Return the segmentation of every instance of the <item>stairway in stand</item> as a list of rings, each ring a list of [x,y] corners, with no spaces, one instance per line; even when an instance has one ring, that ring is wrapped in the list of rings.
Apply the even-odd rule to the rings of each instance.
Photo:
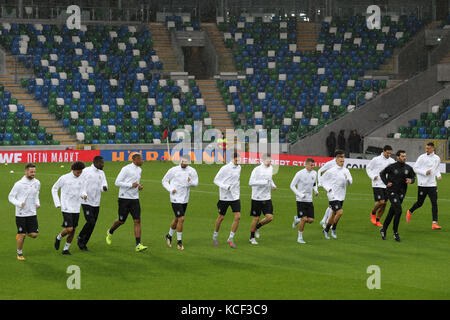
[[[219,91],[217,88],[215,80],[196,80],[205,103],[207,107],[207,111],[212,119],[212,125],[217,129],[222,131],[228,129],[234,129],[234,127],[230,117],[229,116]]]
[[[32,113],[32,118],[39,120],[39,125],[46,128],[46,132],[53,134],[53,139],[59,141],[61,145],[72,145],[76,144],[76,140],[68,132],[62,125],[62,121],[54,119],[54,116],[49,114],[46,107],[42,106],[41,102],[35,99],[33,95],[29,94],[26,88],[22,88],[19,84],[15,82],[15,63],[20,64],[13,56],[8,54],[6,57],[7,65],[6,69],[9,74],[4,75],[0,75],[0,84],[2,84],[7,91],[11,92],[11,95],[18,100],[18,104],[24,105],[26,112]],[[18,77],[21,74],[28,74],[31,72],[26,69],[19,66],[17,70]]]
[[[448,52],[440,61],[440,63],[450,63],[450,52]]]
[[[178,72],[183,71],[178,64],[176,56],[172,49],[172,45],[170,39],[168,30],[165,24],[158,22],[148,24],[153,41],[153,48],[158,56],[160,61],[163,63],[163,70],[167,72]]]
[[[318,36],[320,32],[320,25],[316,23],[312,22],[305,22],[297,22],[297,50],[303,50],[301,51],[310,50],[315,50],[316,48]]]
[[[222,32],[220,31],[215,23],[202,23],[201,25],[203,30],[207,32],[210,38],[214,45],[218,58],[218,72],[236,72],[236,68],[234,63],[234,59],[232,53],[230,49],[225,47],[224,36]]]

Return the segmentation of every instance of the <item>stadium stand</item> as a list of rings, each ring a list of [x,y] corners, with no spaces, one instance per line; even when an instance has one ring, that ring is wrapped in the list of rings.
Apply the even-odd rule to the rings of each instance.
[[[153,41],[148,27],[144,27],[140,30],[133,26],[88,26],[80,30],[69,30],[65,25],[59,29],[57,25],[7,24],[2,25],[2,45],[7,48],[11,48],[13,54],[18,55],[20,61],[34,68],[35,78],[22,80],[22,85],[48,108],[48,112],[55,115],[77,140],[80,143],[92,144],[145,143],[162,143],[165,129],[170,132],[178,128],[185,128],[191,132],[194,120],[203,120],[207,129],[213,126],[195,79],[190,81],[163,79],[160,72],[163,68],[163,64],[153,49]],[[32,62],[24,57],[29,55],[33,56]]]
[[[347,19],[336,17],[328,17],[322,24],[317,46],[315,51],[297,51],[296,18],[278,17],[269,18],[230,17],[229,21],[218,22],[218,29],[224,31],[224,39],[226,46],[233,49],[236,67],[247,78],[243,80],[218,80],[217,84],[236,128],[280,129],[280,143],[293,143],[307,134],[321,129],[326,124],[344,114],[353,110],[375,96],[379,91],[386,88],[386,80],[363,79],[366,71],[376,69],[391,55],[394,48],[402,46],[419,30],[423,27],[423,22],[413,16],[383,17],[381,30],[367,30],[364,16],[354,16]]]
[[[437,26],[437,29],[450,29],[450,14],[449,14],[446,19],[442,20],[440,24],[440,25]]]
[[[53,134],[47,133],[45,128],[39,125],[39,120],[33,118],[31,113],[25,111],[25,107],[21,104],[18,104],[17,98],[13,97],[9,91],[4,90],[4,86],[0,84],[0,104],[2,107],[0,115],[0,142],[2,146],[21,145],[58,145],[60,142],[53,139]]]
[[[419,119],[411,119],[409,122],[409,126],[400,126],[397,133],[391,133],[386,136],[389,138],[403,138],[426,139],[446,139],[450,138],[450,99],[445,99],[440,106],[438,105],[432,106],[431,112],[422,112]]]
[[[194,31],[201,30],[200,22],[198,21],[191,21],[191,17],[189,16],[166,16],[166,24],[168,29],[171,30],[173,29],[179,31]]]

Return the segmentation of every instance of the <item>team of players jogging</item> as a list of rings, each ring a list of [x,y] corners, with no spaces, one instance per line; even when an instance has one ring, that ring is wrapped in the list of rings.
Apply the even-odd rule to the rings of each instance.
[[[389,225],[393,221],[394,240],[401,241],[398,231],[402,208],[408,185],[418,180],[418,193],[417,202],[407,211],[406,222],[410,223],[415,212],[422,206],[427,194],[432,204],[432,230],[442,229],[438,224],[437,181],[442,179],[439,170],[440,159],[434,152],[434,143],[427,143],[426,152],[419,157],[412,168],[406,162],[406,152],[402,150],[395,152],[396,160],[391,158],[392,148],[386,144],[381,155],[372,159],[366,167],[366,172],[372,183],[375,205],[370,214],[370,222],[379,227],[381,238],[385,241]],[[96,155],[91,166],[86,169],[83,162],[73,162],[70,172],[60,177],[53,186],[51,191],[55,207],[61,210],[63,221],[63,230],[55,236],[54,249],[59,250],[61,240],[67,236],[62,255],[71,255],[69,250],[75,235],[82,207],[86,222],[77,238],[77,244],[80,250],[88,251],[87,244],[94,230],[100,210],[101,194],[109,190],[104,171],[104,158]],[[305,168],[297,172],[289,186],[296,198],[297,211],[291,228],[298,228],[297,243],[306,244],[303,236],[305,225],[314,223],[314,211],[313,198],[319,194],[319,186],[325,190],[329,201],[329,205],[320,224],[325,239],[337,238],[337,227],[342,216],[347,187],[354,182],[350,172],[345,166],[344,151],[336,150],[334,159],[325,164],[316,173],[314,158],[308,158],[305,162]],[[115,184],[119,188],[118,203],[118,217],[106,233],[106,245],[112,245],[114,232],[127,221],[128,214],[133,219],[137,253],[149,248],[141,242],[141,210],[139,196],[144,187],[141,183],[143,156],[136,152],[132,157],[132,163],[123,167],[116,179]],[[15,206],[17,233],[17,260],[24,260],[23,251],[25,237],[36,238],[39,232],[36,211],[40,208],[39,195],[41,183],[35,178],[36,166],[30,163],[25,166],[25,176],[14,185],[7,199]],[[184,250],[182,239],[183,225],[189,201],[190,188],[198,186],[199,180],[196,170],[190,166],[189,156],[181,156],[180,164],[169,169],[162,180],[162,185],[168,192],[174,216],[168,232],[164,237],[167,246],[172,248],[172,238],[176,232],[178,250]],[[229,163],[221,167],[214,179],[214,184],[219,187],[218,216],[215,222],[212,244],[219,247],[218,237],[220,228],[228,209],[230,207],[234,216],[227,242],[230,248],[237,248],[234,238],[239,225],[241,212],[240,193],[240,178],[241,170],[239,153],[234,152]],[[277,188],[273,180],[272,158],[268,153],[261,156],[261,164],[253,169],[249,182],[252,189],[250,214],[252,218],[249,243],[257,246],[261,228],[274,220],[274,210],[270,193]],[[381,219],[389,201],[391,205],[383,224]],[[265,217],[260,220],[262,213]]]

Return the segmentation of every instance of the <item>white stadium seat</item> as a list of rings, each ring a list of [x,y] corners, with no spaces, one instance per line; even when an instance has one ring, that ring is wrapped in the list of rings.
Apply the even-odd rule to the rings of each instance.
[[[316,118],[311,118],[310,121],[310,125],[315,126],[319,125],[318,124],[318,119]]]
[[[85,140],[85,134],[81,132],[77,132],[76,135],[76,137],[77,141],[82,142]]]
[[[283,121],[283,125],[285,125],[290,126],[292,123],[292,119],[290,118],[284,118]]]

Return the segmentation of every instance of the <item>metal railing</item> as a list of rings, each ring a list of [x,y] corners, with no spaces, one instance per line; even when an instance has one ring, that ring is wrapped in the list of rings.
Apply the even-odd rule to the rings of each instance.
[[[6,61],[5,57],[6,55],[2,48],[0,48],[0,75],[2,75],[6,74]]]
[[[146,23],[151,21],[153,13],[149,6],[142,6],[139,8],[119,8],[97,7],[80,7],[81,11],[81,19],[91,21],[121,21],[142,22]],[[17,6],[0,5],[0,18],[40,19],[63,20],[70,16],[66,12],[68,6],[55,6],[25,5],[22,10]]]

